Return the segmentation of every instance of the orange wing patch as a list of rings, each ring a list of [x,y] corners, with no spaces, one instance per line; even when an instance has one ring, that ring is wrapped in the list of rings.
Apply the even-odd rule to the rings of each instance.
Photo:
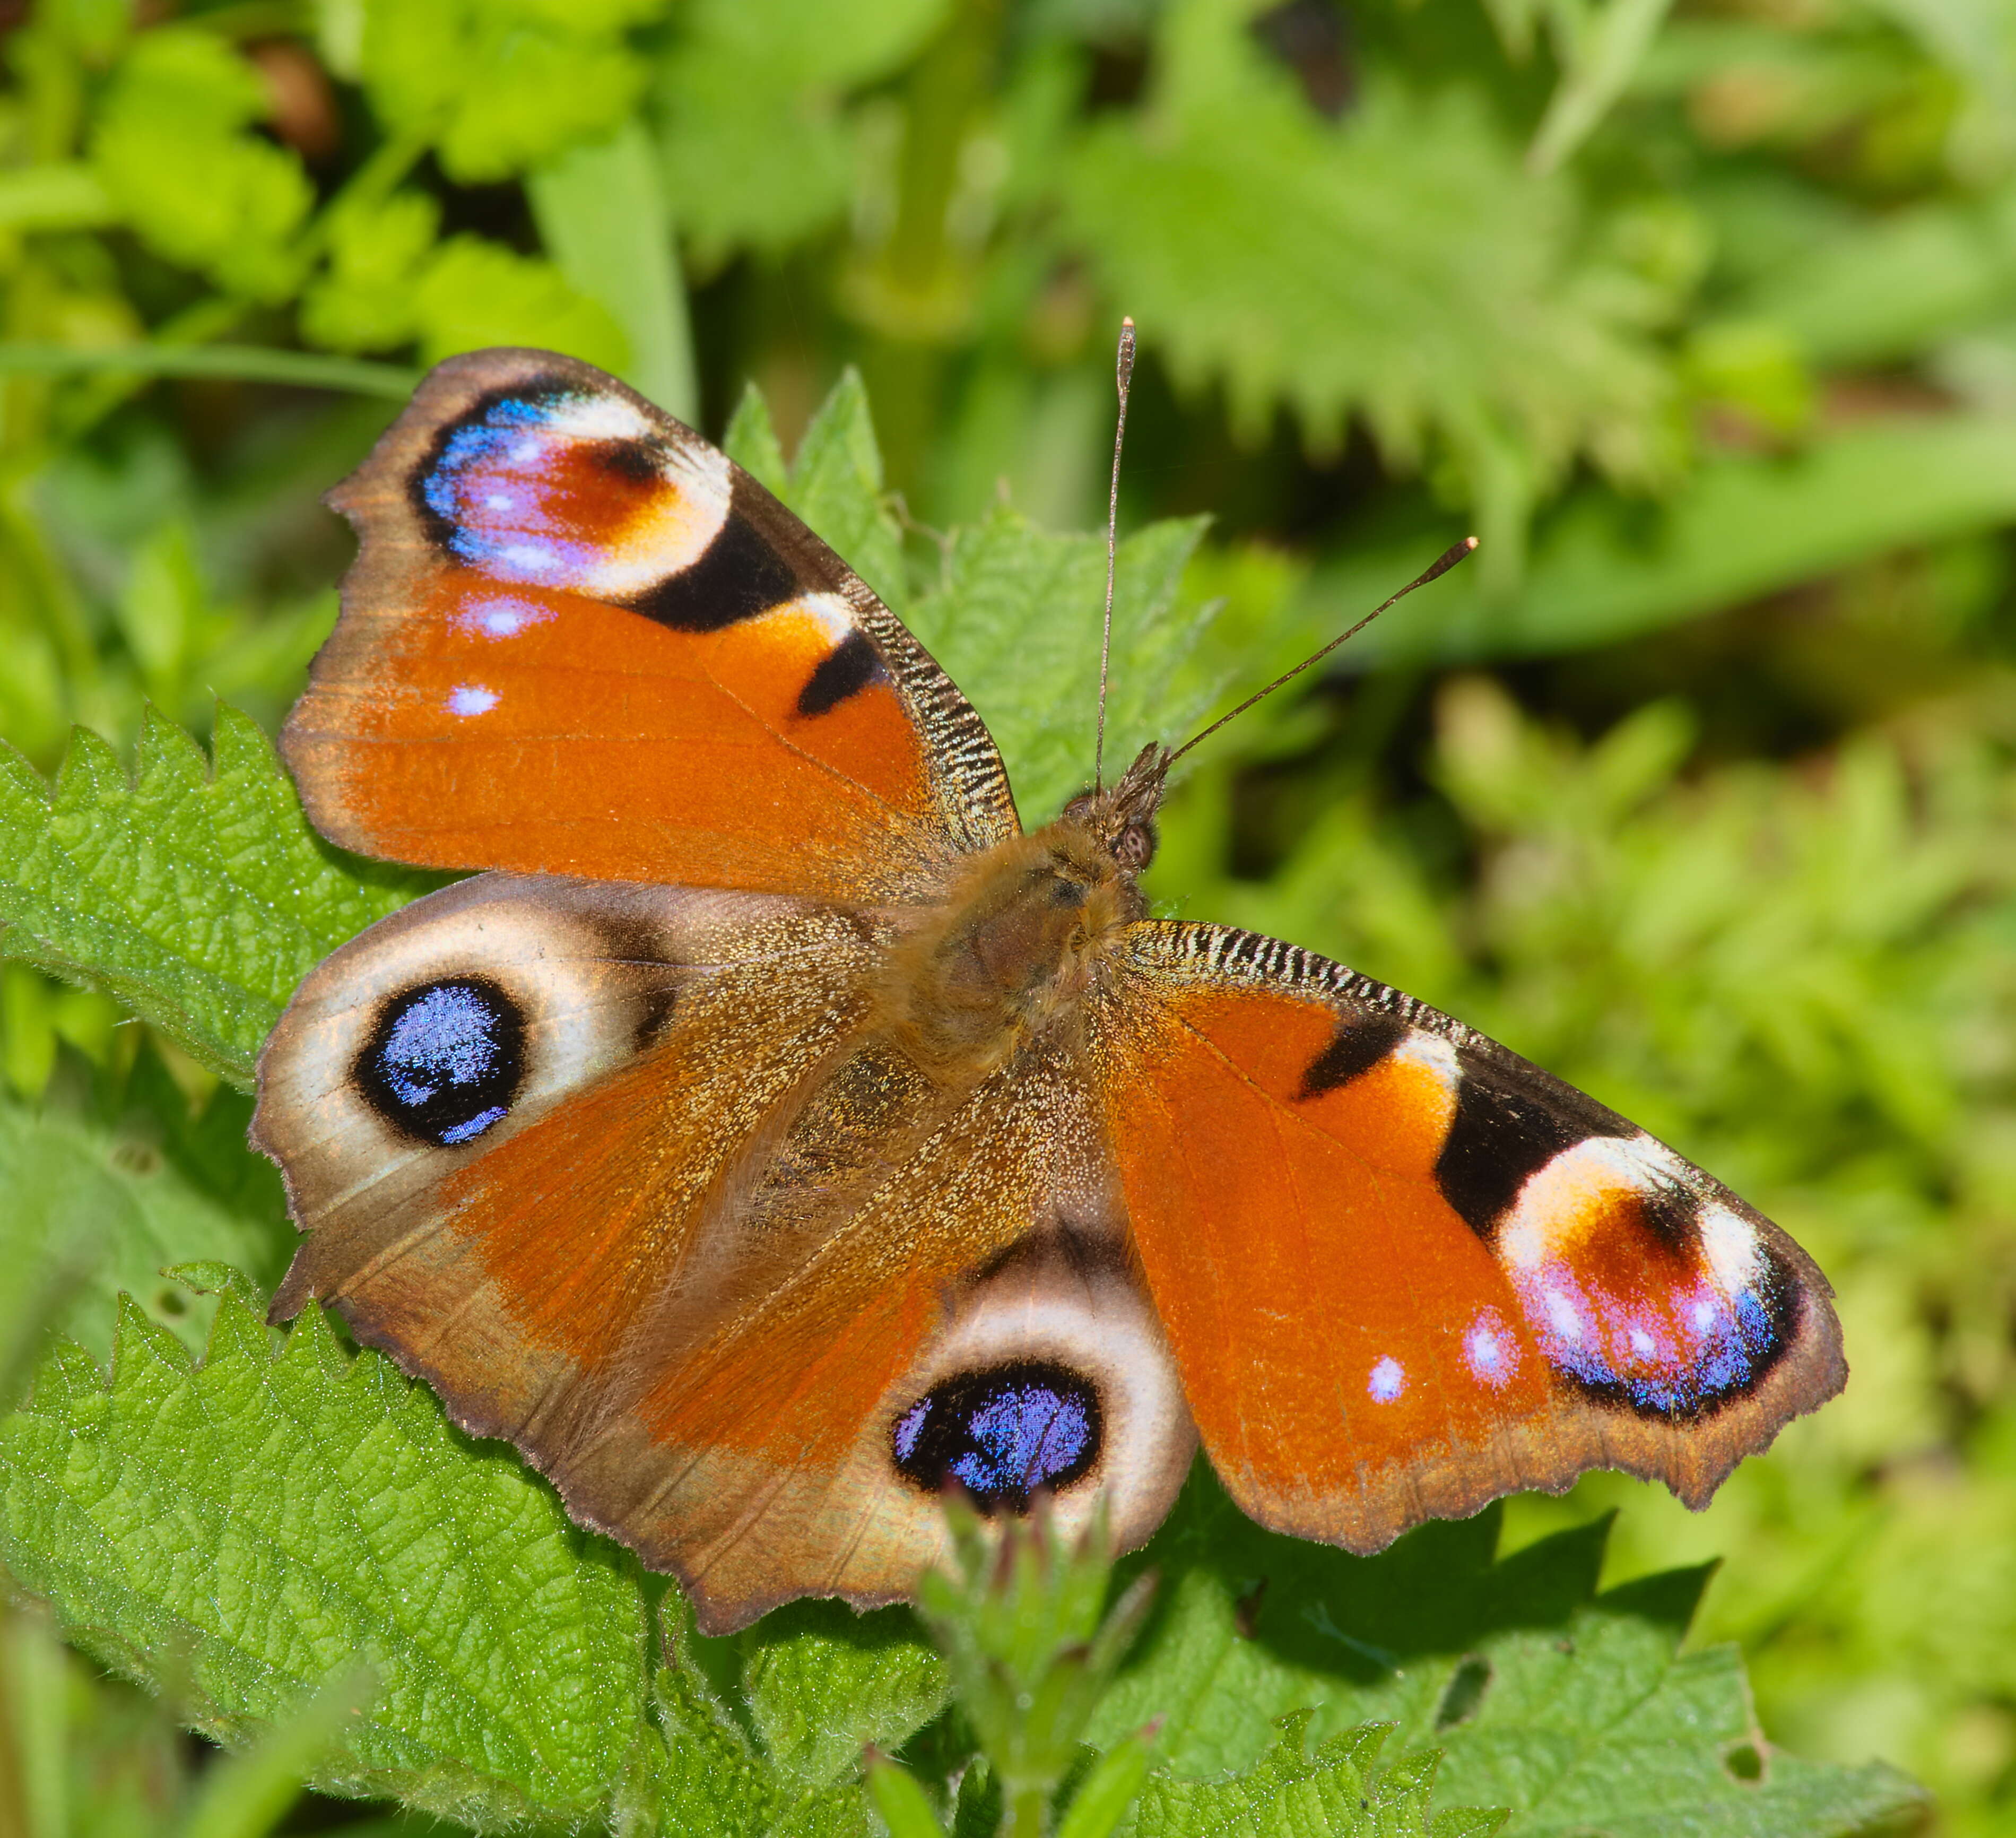
[[[1235,1497],[1273,1524],[1334,1537],[1334,1501],[1380,1487],[1387,1476],[1486,1447],[1500,1426],[1543,1410],[1549,1398],[1543,1364],[1503,1271],[1440,1192],[1433,1171],[1455,1109],[1453,1069],[1427,1048],[1391,1052],[1347,1085],[1298,1099],[1307,1073],[1337,1030],[1328,1009],[1280,997],[1201,992],[1173,1010],[1163,1035],[1143,1046],[1138,1086],[1115,1089],[1112,1123],[1137,1245],[1206,1445]]]
[[[833,665],[866,651],[834,596],[801,596],[714,633],[675,633],[630,611],[551,589],[497,588],[465,568],[441,571],[416,604],[370,621],[376,635],[352,671],[321,669],[286,730],[287,751],[322,827],[332,804],[342,813],[337,834],[393,859],[448,867],[492,864],[625,881],[663,881],[859,896],[933,859],[917,817],[932,795],[920,735],[871,651],[838,694]]]

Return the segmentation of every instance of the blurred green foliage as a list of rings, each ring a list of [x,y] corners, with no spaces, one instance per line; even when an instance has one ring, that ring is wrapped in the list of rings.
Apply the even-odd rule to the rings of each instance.
[[[333,861],[301,828],[262,747],[329,622],[347,539],[315,501],[364,452],[425,362],[491,342],[553,345],[612,366],[783,485],[966,682],[1007,747],[1028,816],[1047,816],[1085,769],[1114,322],[1131,311],[1143,340],[1121,511],[1121,733],[1169,734],[1341,628],[1469,528],[1481,557],[1368,632],[1316,692],[1271,704],[1215,741],[1169,811],[1154,891],[1174,909],[1276,930],[1448,1007],[1647,1123],[1787,1223],[1838,1284],[1855,1375],[1845,1397],[1743,1468],[1702,1517],[1614,1478],[1507,1509],[1514,1547],[1622,1508],[1606,1559],[1611,1581],[1721,1555],[1698,1627],[1742,1645],[1766,1731],[1809,1758],[1904,1765],[1937,1789],[1944,1832],[2016,1827],[2016,919],[2010,525],[2016,522],[2016,13],[2008,0],[38,0],[0,8],[0,732],[23,758],[0,763],[0,1244],[13,1271],[0,1350],[11,1386],[38,1322],[109,1353],[114,1287],[194,1348],[218,1306],[154,1271],[200,1259],[270,1281],[287,1248],[273,1177],[243,1152],[242,1084],[265,1017],[315,954],[417,885]],[[164,1829],[192,1806],[169,1734],[16,1616],[6,1625],[38,1832]],[[802,1812],[839,1767],[674,1667],[653,1685],[661,1725],[709,1737]],[[1312,1770],[1394,1771],[1370,1749],[1283,1743],[1267,1779],[1319,1796]]]

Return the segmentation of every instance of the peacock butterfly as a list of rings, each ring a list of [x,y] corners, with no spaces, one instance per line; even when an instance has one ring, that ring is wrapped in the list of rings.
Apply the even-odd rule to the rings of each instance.
[[[488,870],[416,902],[340,949],[303,982],[264,1050],[253,1140],[281,1165],[304,1242],[272,1308],[283,1321],[316,1298],[435,1390],[470,1432],[509,1439],[556,1483],[571,1513],[679,1576],[711,1632],[808,1593],[871,1606],[903,1596],[941,1549],[946,1486],[1000,1513],[1046,1494],[1068,1528],[1103,1494],[1123,1545],[1153,1532],[1201,1444],[1240,1508],[1269,1527],[1370,1552],[1416,1523],[1607,1465],[1662,1480],[1691,1506],[1846,1375],[1826,1280],[1786,1234],[1700,1170],[1607,1108],[1442,1013],[1296,946],[1224,926],[1154,917],[1138,888],[1171,754],[1151,745],[1119,780],[1028,834],[981,717],[908,631],[836,555],[723,454],[607,375],[556,355],[498,349],[443,363],[333,502],[361,537],[338,622],[282,739],[313,822],[337,845],[412,865]]]

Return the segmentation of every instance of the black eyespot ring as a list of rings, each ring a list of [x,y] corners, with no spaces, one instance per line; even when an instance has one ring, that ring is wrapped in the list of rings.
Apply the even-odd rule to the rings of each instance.
[[[453,1147],[473,1140],[504,1119],[523,1082],[525,1069],[525,1025],[521,1011],[499,985],[484,977],[465,977],[436,980],[401,992],[386,1002],[369,1040],[355,1062],[354,1077],[359,1090],[376,1111],[403,1133],[438,1146]]]
[[[892,1454],[897,1471],[915,1486],[934,1494],[957,1483],[984,1512],[1026,1512],[1038,1490],[1059,1490],[1085,1476],[1098,1461],[1103,1440],[1103,1418],[1096,1386],[1083,1375],[1049,1362],[1019,1361],[946,1378],[911,1405],[894,1425]]]

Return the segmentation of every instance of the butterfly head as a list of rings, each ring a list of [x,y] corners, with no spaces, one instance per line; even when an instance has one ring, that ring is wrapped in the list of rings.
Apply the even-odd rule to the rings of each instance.
[[[1118,870],[1130,878],[1144,871],[1153,859],[1157,843],[1154,817],[1164,796],[1171,753],[1157,743],[1146,745],[1111,791],[1087,791],[1072,799],[1065,807],[1062,820],[1088,828]]]

